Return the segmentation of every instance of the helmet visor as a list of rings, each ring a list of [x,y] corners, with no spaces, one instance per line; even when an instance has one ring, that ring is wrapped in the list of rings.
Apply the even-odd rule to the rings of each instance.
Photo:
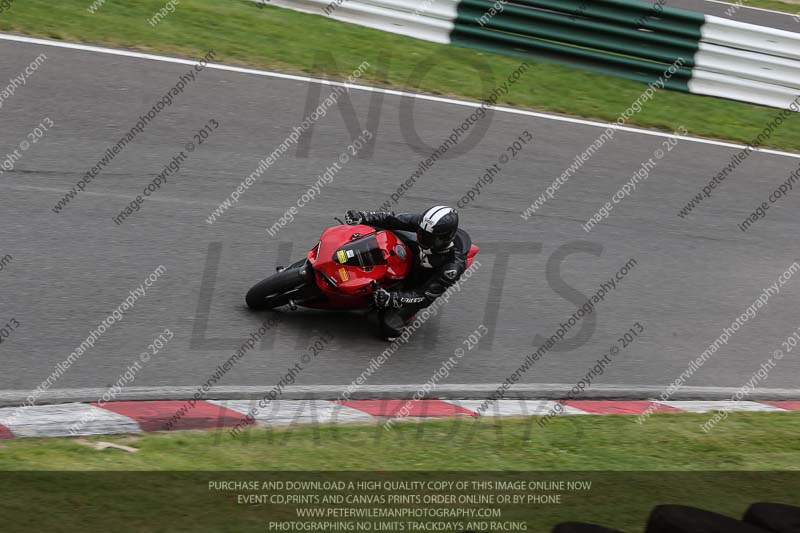
[[[450,243],[450,240],[447,235],[434,235],[430,233],[420,231],[417,235],[417,240],[419,244],[423,249],[438,250],[444,249],[448,247]]]

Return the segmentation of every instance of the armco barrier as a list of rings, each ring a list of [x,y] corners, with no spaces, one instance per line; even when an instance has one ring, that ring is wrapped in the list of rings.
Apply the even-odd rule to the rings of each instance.
[[[670,89],[725,98],[787,109],[800,95],[800,34],[754,25],[636,0],[512,0],[382,0],[270,0],[272,5],[325,16],[342,21],[425,40],[559,63],[647,83],[662,79]],[[673,64],[682,65],[666,79],[663,75]],[[797,112],[800,108],[795,103],[791,108]]]

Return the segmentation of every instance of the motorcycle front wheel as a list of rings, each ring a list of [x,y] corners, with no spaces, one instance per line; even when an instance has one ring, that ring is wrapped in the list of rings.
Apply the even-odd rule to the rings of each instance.
[[[258,283],[249,290],[246,295],[246,305],[253,310],[267,310],[286,305],[300,294],[307,283],[303,273],[304,267],[288,268]]]

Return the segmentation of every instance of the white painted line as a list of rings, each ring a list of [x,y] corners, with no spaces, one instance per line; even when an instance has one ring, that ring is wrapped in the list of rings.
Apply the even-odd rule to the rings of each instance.
[[[74,435],[108,434],[121,433],[134,433],[141,432],[139,425],[131,418],[104,409],[81,403],[70,403],[66,404],[22,407],[17,416],[13,415],[17,408],[6,408],[0,409],[0,418],[16,437],[34,437],[71,436],[73,425],[77,424]]]
[[[697,413],[704,413],[721,410],[726,402],[714,401],[658,401],[656,403],[679,409],[686,412]]]
[[[378,92],[390,95],[474,108],[480,107],[482,103],[476,102],[363,85],[352,85],[347,83],[263,70],[231,66],[217,63],[208,63],[205,68],[325,85],[342,87],[367,92]],[[678,135],[663,132],[563,116],[501,106],[489,106],[494,111],[606,129],[611,128],[615,130],[650,136],[683,140],[697,143],[736,149],[743,149],[746,145],[703,138]],[[0,33],[0,40],[4,40],[85,51],[178,64],[194,65],[197,61],[172,57],[72,43],[48,40]],[[757,149],[753,151],[767,154],[800,159],[800,154],[770,149]]]
[[[769,9],[757,7],[752,6],[744,4],[738,4],[727,2],[720,0],[704,0],[708,2],[726,5],[732,6],[738,9],[747,9],[764,12],[789,16],[796,16],[796,14],[791,13],[787,12]]]
[[[169,196],[150,196],[148,201],[185,205],[201,206],[205,208],[215,208],[219,207],[219,202],[206,202],[173,197]],[[62,194],[68,189],[48,187],[11,184],[13,174],[9,173],[9,184],[0,183],[0,189],[5,189],[21,191],[54,192]],[[87,196],[113,198],[129,201],[131,198],[135,198],[137,193],[125,194],[108,192],[84,191],[80,194]],[[255,205],[238,204],[237,208],[267,213],[277,214],[279,216],[285,214],[286,209],[283,207],[277,208]],[[262,183],[269,183],[270,179],[264,179]],[[328,218],[328,214],[320,215]],[[35,173],[35,171],[28,171],[28,173]]]
[[[686,412],[697,413],[703,413],[726,410],[731,412],[746,411],[786,411],[783,409],[762,403],[747,401],[734,402],[726,401],[658,401],[657,403],[669,406]]]
[[[481,413],[482,416],[544,416],[551,412],[557,402],[544,400],[520,400],[499,400],[490,404],[487,410]],[[450,400],[446,402],[452,404],[477,412],[484,402],[483,400]],[[563,404],[563,409],[562,414],[567,415],[588,415],[589,413]]]
[[[785,412],[786,410],[770,405],[752,401],[726,401],[724,402],[719,402],[724,410],[727,410],[733,412]]]
[[[301,423],[329,423],[368,420],[373,420],[372,416],[359,410],[346,407],[330,401],[320,400],[276,400],[269,403],[266,408],[258,408],[258,400],[211,400],[210,403],[222,406],[245,415],[249,413],[252,408],[260,409],[254,418],[261,423],[271,425]]]
[[[117,396],[116,400],[144,400],[189,399],[196,392],[198,385],[190,386],[129,386]],[[587,396],[622,397],[641,399],[656,399],[665,389],[666,385],[661,386],[655,385],[646,386],[619,384],[615,385],[593,384]],[[438,384],[435,396],[446,399],[484,399],[498,388],[498,383],[480,384]],[[94,401],[107,390],[100,388],[70,388],[66,389],[49,389],[39,396],[39,403]],[[513,400],[512,395],[538,396],[538,399],[555,398],[572,388],[575,384],[541,383],[518,383],[508,391],[507,400]],[[349,385],[320,385],[290,386],[283,389],[282,400],[289,400],[304,395],[322,399],[336,399]],[[423,384],[402,384],[398,385],[362,385],[358,391],[359,395],[366,394],[373,398],[383,397],[397,399],[405,395],[409,397],[421,388]],[[257,386],[220,386],[213,388],[213,399],[224,399],[261,398],[272,389],[273,385]],[[685,386],[675,395],[681,398],[697,399],[712,396],[724,400],[731,398],[741,387],[719,387]],[[759,388],[751,394],[750,398],[788,399],[795,400],[800,399],[800,389]],[[27,389],[14,390],[0,390],[0,401],[6,405],[22,403],[32,392]]]

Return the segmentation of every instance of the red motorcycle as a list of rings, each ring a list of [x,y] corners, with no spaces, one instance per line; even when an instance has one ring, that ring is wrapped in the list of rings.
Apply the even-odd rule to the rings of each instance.
[[[246,295],[246,302],[249,308],[256,310],[270,309],[289,304],[293,310],[299,305],[310,308],[336,310],[350,310],[369,309],[372,303],[372,293],[379,287],[390,289],[400,285],[409,274],[415,256],[420,251],[413,232],[381,230],[365,225],[338,225],[325,230],[316,245],[309,250],[306,258],[286,268],[279,268],[277,273],[253,286]],[[467,267],[471,266],[474,257],[479,251],[465,232],[459,230],[453,242],[467,255]]]

